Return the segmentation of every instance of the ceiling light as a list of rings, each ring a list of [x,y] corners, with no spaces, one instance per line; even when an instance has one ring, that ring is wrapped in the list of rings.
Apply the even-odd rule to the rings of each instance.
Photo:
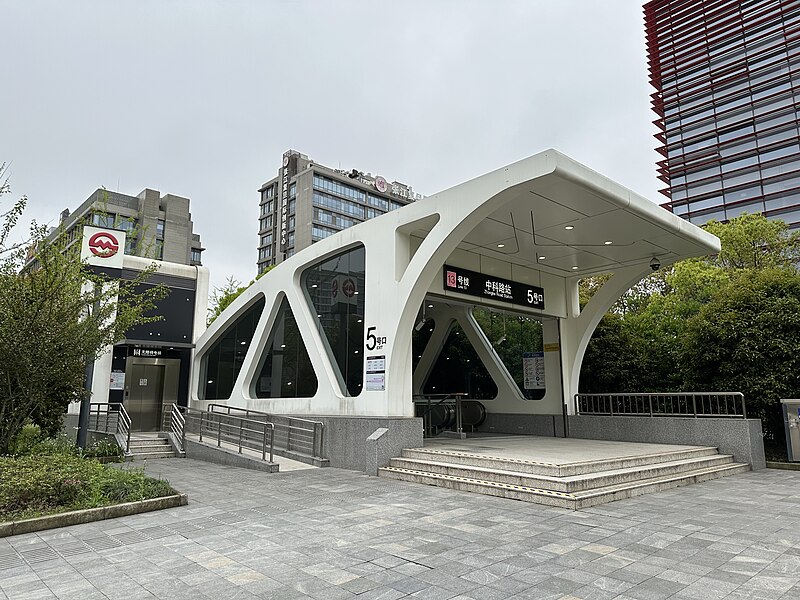
[[[501,248],[505,247],[505,244],[497,244],[498,249],[499,248]]]
[[[572,225],[567,225],[566,227],[565,225],[565,230],[573,230],[574,228],[574,226]]]
[[[312,284],[311,286],[312,288],[316,288],[319,286],[316,284]]]
[[[246,345],[247,342],[246,341],[242,341],[241,340],[240,345]]]
[[[540,256],[539,255],[538,260],[542,261],[540,260],[545,260],[546,257],[544,256]]]
[[[286,346],[287,345],[283,344],[282,343],[281,348],[285,348]]]
[[[426,307],[431,308],[435,307],[434,306],[433,304],[430,304]]]
[[[609,240],[604,242],[604,245],[611,245],[613,242]]]
[[[572,270],[576,270],[580,267],[577,266],[574,266],[573,265]]]

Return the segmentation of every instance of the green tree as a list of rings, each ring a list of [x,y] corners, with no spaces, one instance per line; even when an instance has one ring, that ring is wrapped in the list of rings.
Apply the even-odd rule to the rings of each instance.
[[[240,295],[254,283],[275,267],[276,265],[269,266],[246,285],[243,285],[232,276],[227,279],[225,284],[221,287],[215,287],[210,296],[207,321],[207,325],[211,325],[216,318]]]
[[[800,393],[800,276],[792,269],[769,268],[756,271],[746,271],[724,284],[688,323],[682,349],[687,389],[714,391],[740,391],[744,393],[749,415],[762,418],[768,440],[781,442],[783,438],[780,398],[796,398]]]
[[[786,223],[780,220],[770,220],[758,214],[744,214],[726,223],[711,221],[704,228],[721,239],[722,248],[719,254],[710,258],[710,262],[728,270],[779,268],[794,269],[800,261],[800,232],[790,232]]]
[[[48,238],[44,227],[33,226],[26,244],[36,248],[36,268],[22,270],[26,260],[26,247],[21,244],[12,245],[7,242],[25,206],[24,198],[2,214],[0,229],[0,454],[7,453],[13,440],[27,422],[34,422],[46,435],[54,435],[60,430],[62,416],[70,402],[86,398],[84,373],[86,365],[104,353],[107,347],[122,339],[129,327],[159,319],[144,316],[166,292],[166,288],[157,286],[138,294],[136,289],[152,271],[146,271],[134,281],[110,279],[92,272],[77,258],[75,250],[67,248],[68,241],[65,235]],[[10,191],[7,178],[2,180],[1,194],[7,195]]]

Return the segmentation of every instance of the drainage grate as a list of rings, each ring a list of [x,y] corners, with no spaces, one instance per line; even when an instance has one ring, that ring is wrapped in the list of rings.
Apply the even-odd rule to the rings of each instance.
[[[109,536],[106,536],[83,540],[89,547],[96,551],[120,547],[122,544],[116,539]]]
[[[247,520],[244,516],[227,512],[229,513],[222,513],[211,515],[209,518],[220,523],[225,524],[231,524],[241,522]]]
[[[63,557],[68,557],[82,554],[92,552],[92,549],[82,542],[80,540],[72,543],[61,545],[53,548]]]
[[[22,557],[30,564],[61,558],[59,555],[54,549],[49,546],[42,546],[35,548],[29,549],[21,552]]]
[[[161,526],[154,526],[139,530],[139,532],[146,536],[150,539],[159,539],[175,535],[175,532],[165,527]]]
[[[115,538],[119,540],[123,545],[129,545],[139,543],[151,539],[140,531],[129,531],[127,532],[119,533],[115,535]]]
[[[0,553],[0,569],[9,569],[26,565],[22,558],[17,553],[12,551],[13,552],[8,552]]]

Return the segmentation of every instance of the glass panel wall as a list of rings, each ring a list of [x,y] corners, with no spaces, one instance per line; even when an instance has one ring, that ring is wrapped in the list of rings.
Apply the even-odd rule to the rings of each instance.
[[[306,270],[303,274],[302,281],[315,314],[318,328],[327,344],[333,364],[338,368],[342,393],[349,396],[359,396],[363,385],[364,308],[365,298],[365,246],[359,246],[330,258]]]
[[[262,296],[224,332],[204,355],[201,360],[201,372],[204,378],[204,385],[200,386],[201,399],[209,400],[228,399],[230,395],[243,363],[265,304],[265,300]]]
[[[487,400],[494,399],[499,390],[458,323],[453,320],[449,335],[437,360],[423,388],[423,394],[430,395],[465,393],[469,399]]]
[[[258,367],[258,375],[253,383],[252,394],[258,398],[311,397],[317,392],[318,382],[304,342],[287,299],[284,297],[272,328]]]
[[[542,326],[538,320],[528,317],[491,311],[484,308],[474,307],[473,315],[492,347],[526,399],[535,400],[542,399],[545,394],[544,381],[537,382],[535,377],[536,366],[544,360]],[[525,374],[526,365],[528,369],[528,377],[526,381]]]

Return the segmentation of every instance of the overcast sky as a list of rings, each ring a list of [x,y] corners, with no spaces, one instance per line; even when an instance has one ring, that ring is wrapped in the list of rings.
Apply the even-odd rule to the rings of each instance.
[[[99,186],[133,195],[148,187],[190,198],[194,225],[205,246],[204,263],[211,271],[212,285],[221,286],[229,275],[248,282],[256,273],[258,188],[277,173],[283,151],[293,148],[330,167],[355,168],[409,184],[426,196],[552,146],[654,201],[663,201],[655,175],[656,145],[649,101],[641,0],[372,0],[124,1],[0,0],[0,162],[9,162],[13,195],[29,197],[28,219],[55,223],[62,208],[74,209]]]

